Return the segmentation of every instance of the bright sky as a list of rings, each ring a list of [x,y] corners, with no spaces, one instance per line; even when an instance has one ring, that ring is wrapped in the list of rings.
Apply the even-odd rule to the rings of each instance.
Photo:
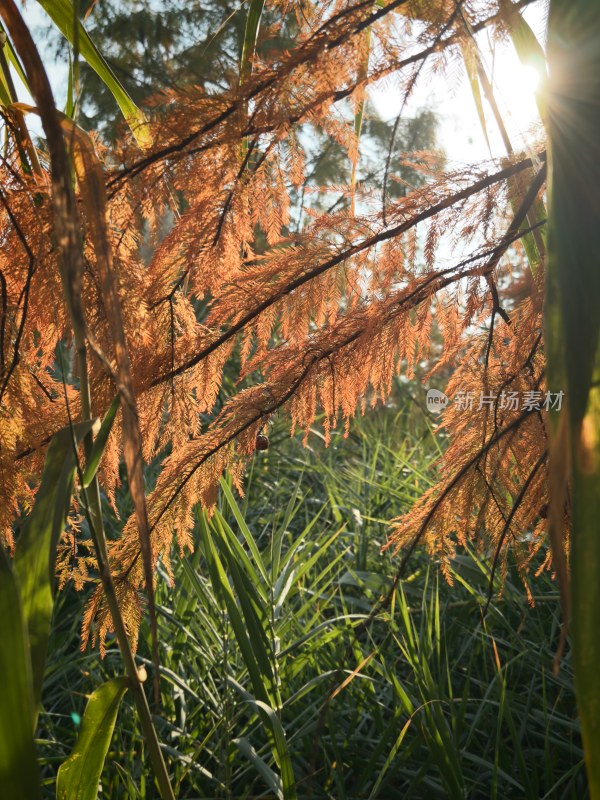
[[[424,71],[404,112],[409,116],[421,108],[428,108],[437,113],[439,121],[439,143],[451,161],[476,162],[491,155],[482,130],[466,72],[463,68],[455,71],[452,79],[436,77]],[[527,132],[531,125],[539,124],[535,99],[535,91],[539,76],[533,67],[524,67],[520,62],[511,43],[492,46],[485,31],[476,36],[489,78],[493,80],[495,96],[501,111],[511,139],[516,149],[527,140]],[[59,107],[65,104],[68,65],[52,63],[40,40],[40,32],[47,18],[40,6],[35,3],[27,3],[23,10],[25,18],[40,44]],[[391,79],[370,88],[370,99],[375,112],[385,119],[394,119],[400,110],[402,99]],[[545,1],[541,0],[525,9],[524,15],[541,43],[545,43]],[[505,150],[489,106],[484,97],[483,104],[486,117],[488,138],[493,156],[505,156]],[[35,133],[40,129],[38,119],[28,121]],[[28,96],[22,90],[21,99],[28,102]]]
[[[490,157],[490,151],[481,127],[470,85],[464,67],[455,72],[451,80],[434,76],[424,71],[406,108],[406,114],[410,115],[420,108],[428,108],[437,113],[439,120],[439,142],[451,161],[475,162]],[[492,46],[484,31],[476,37],[488,76],[493,82],[495,96],[515,149],[527,140],[528,128],[539,123],[535,98],[535,91],[540,77],[535,68],[521,64],[511,43]],[[394,119],[403,103],[400,94],[391,81],[370,88],[370,97],[376,112],[385,119]],[[544,1],[525,8],[524,16],[540,42],[544,47],[546,23]],[[493,156],[505,156],[506,152],[487,101],[483,97],[483,105],[486,118],[488,137]]]

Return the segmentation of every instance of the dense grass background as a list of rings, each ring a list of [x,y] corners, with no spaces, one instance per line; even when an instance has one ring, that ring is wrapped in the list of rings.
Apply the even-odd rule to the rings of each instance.
[[[156,721],[180,798],[269,798],[296,795],[302,798],[584,798],[587,794],[568,650],[557,677],[551,675],[560,622],[557,587],[547,574],[533,581],[535,607],[528,606],[516,572],[509,571],[501,600],[495,597],[484,619],[490,566],[466,551],[454,563],[454,586],[449,586],[423,553],[415,555],[389,606],[366,624],[366,618],[392,584],[400,559],[381,549],[386,540],[387,520],[405,511],[432,480],[435,458],[443,441],[404,387],[399,387],[394,402],[353,423],[348,439],[337,435],[327,450],[316,432],[305,449],[275,424],[269,451],[255,455],[243,500],[224,485],[219,510],[210,521],[198,514],[196,553],[176,560],[174,587],[162,573],[158,588],[163,704]],[[44,691],[40,753],[44,762],[47,796],[52,798],[55,770],[72,748],[88,692],[119,669],[120,659],[115,644],[101,663],[95,653],[78,652],[78,628],[83,597],[68,589],[59,598]],[[143,741],[130,703],[123,703],[103,777],[103,798],[152,798]],[[139,652],[140,662],[149,654],[148,631],[143,631]]]

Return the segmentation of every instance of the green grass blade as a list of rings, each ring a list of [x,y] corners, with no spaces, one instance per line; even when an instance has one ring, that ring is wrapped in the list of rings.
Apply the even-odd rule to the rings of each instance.
[[[88,701],[83,718],[81,731],[76,744],[68,759],[60,766],[57,778],[57,800],[95,800],[98,795],[98,786],[104,763],[113,733],[121,700],[128,687],[127,677],[113,679],[104,683],[93,692]]]
[[[256,587],[242,569],[237,555],[231,550],[224,536],[216,537],[216,543],[226,564],[233,583],[247,633],[243,641],[248,641],[253,653],[253,660],[260,670],[261,682],[261,687],[265,692],[269,702],[277,701],[277,695],[269,645],[265,629],[268,618],[266,607],[261,604],[261,599]],[[224,529],[219,524],[220,532]],[[231,609],[227,607],[231,617]],[[228,587],[229,582],[225,576]]]
[[[284,800],[282,780],[268,764],[260,756],[246,737],[239,737],[233,741],[240,751],[252,764],[258,773],[262,776],[273,795],[280,800]]]
[[[255,563],[266,583],[268,579],[267,571],[255,542],[254,538],[249,528],[230,488],[225,480],[221,477],[220,482],[221,490],[238,524],[240,530],[248,547],[252,554]]]
[[[35,800],[41,796],[38,775],[38,769],[32,725],[33,709],[33,693],[30,658],[28,650],[27,633],[20,600],[18,584],[2,545],[0,545],[0,766],[0,784],[2,796],[8,798],[24,798]]]
[[[200,529],[202,537],[204,550],[214,591],[222,600],[227,610],[237,643],[249,673],[255,695],[260,699],[268,703],[271,698],[255,653],[255,649],[248,635],[246,624],[238,607],[223,564],[206,525],[201,524]]]
[[[28,82],[23,68],[19,59],[9,38],[8,37],[4,46],[7,60],[13,67],[19,79],[25,87],[28,87]],[[5,32],[4,26],[0,23],[0,31]]]
[[[252,73],[252,68],[260,22],[264,6],[264,0],[251,0],[248,11],[245,30],[240,63],[240,75],[239,84],[242,85],[247,78]]]
[[[74,68],[73,59],[69,49],[69,65],[67,87],[67,94],[64,114],[70,119],[74,119],[76,105],[74,95]]]
[[[143,112],[138,108],[114,74],[106,61],[79,21],[78,26],[78,45],[80,54],[97,74],[111,92],[136,140],[141,147],[146,147],[153,143],[149,127]],[[68,0],[37,0],[72,46],[74,42],[74,17],[73,4]]]
[[[368,800],[374,800],[378,796],[381,785],[391,765],[395,758],[412,722],[412,717],[409,718],[402,728],[381,770],[379,771],[374,785],[369,796]]]
[[[354,205],[354,194],[359,156],[359,146],[365,110],[367,101],[366,94],[366,90],[363,86],[362,93],[356,108],[354,120],[354,130],[357,141],[356,145],[357,149],[356,156],[352,161],[351,168],[351,183],[352,201]],[[356,79],[357,84],[367,80],[369,67],[371,47],[371,28],[369,25],[364,32],[364,55],[359,67]]]
[[[293,770],[289,751],[284,729],[277,713],[269,706],[263,702],[259,701],[254,702],[263,720],[263,724],[272,731],[274,742],[274,751],[281,774],[281,778],[283,786],[283,796],[284,800],[296,800],[297,797]]]
[[[19,582],[24,617],[28,628],[33,682],[34,722],[40,701],[53,606],[54,565],[58,540],[64,529],[71,498],[77,464],[74,442],[79,442],[92,428],[93,422],[87,421],[59,431],[52,439],[49,445],[41,480],[33,508],[24,525],[17,543],[14,566]]]
[[[564,338],[564,357],[561,365],[550,359],[550,377],[566,370],[567,386],[558,388],[567,392],[572,465],[572,541],[570,561],[571,625],[575,682],[591,799],[600,799],[600,641],[598,635],[598,620],[600,616],[600,538],[598,534],[598,510],[600,506],[600,308],[600,272],[598,265],[600,238],[598,191],[600,176],[597,139],[600,126],[600,108],[597,77],[600,73],[600,17],[596,0],[552,0],[550,7],[548,45],[550,72],[547,121],[550,141],[550,153],[549,280],[555,280],[554,299],[560,310],[559,324]],[[556,331],[551,331],[557,317],[546,314],[546,330],[556,345]],[[551,449],[550,471],[561,468],[560,458],[553,458]]]
[[[5,107],[10,105],[12,102],[8,85],[4,76],[4,72],[0,65],[0,104]]]

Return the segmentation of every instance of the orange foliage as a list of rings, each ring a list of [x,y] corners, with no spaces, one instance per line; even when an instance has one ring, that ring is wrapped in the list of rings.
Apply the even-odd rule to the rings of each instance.
[[[96,145],[104,164],[108,194],[108,233],[131,361],[146,461],[168,451],[148,503],[153,555],[169,569],[173,547],[192,549],[193,507],[213,508],[220,476],[228,469],[241,492],[245,465],[255,450],[256,438],[273,412],[287,412],[293,429],[307,430],[321,412],[326,439],[334,426],[347,425],[357,410],[388,396],[395,374],[412,375],[416,364],[451,374],[447,391],[501,392],[543,390],[544,359],[540,340],[542,267],[530,281],[523,297],[511,297],[512,272],[528,271],[519,239],[526,222],[511,210],[509,195],[517,185],[527,190],[545,161],[543,139],[535,146],[536,157],[519,153],[507,160],[445,170],[438,154],[416,153],[405,156],[424,179],[402,199],[385,202],[357,186],[357,210],[308,214],[308,222],[294,235],[289,226],[293,193],[307,181],[302,131],[318,128],[347,150],[349,160],[356,161],[358,141],[343,103],[360,101],[367,83],[393,73],[408,94],[420,68],[444,70],[466,34],[453,2],[429,3],[432,12],[426,23],[392,13],[397,9],[418,11],[419,3],[339,0],[312,8],[291,2],[272,2],[273,12],[297,12],[299,34],[293,48],[258,64],[243,85],[214,95],[197,90],[157,97],[151,149],[142,154],[128,137],[110,152]],[[0,163],[1,298],[0,535],[11,547],[13,522],[29,504],[50,435],[80,413],[67,312],[60,283],[48,181],[25,175],[16,148],[8,149]],[[545,413],[485,407],[465,415],[454,404],[443,418],[451,442],[440,463],[439,482],[406,518],[396,521],[390,544],[411,547],[420,540],[447,565],[457,546],[471,539],[504,563],[509,546],[519,551],[523,571],[540,544],[545,489]],[[87,239],[81,291],[87,326],[95,344],[90,359],[94,414],[103,415],[116,392],[111,372],[95,354],[100,349],[111,364],[113,348],[95,252]],[[145,581],[134,517],[110,545],[111,566],[132,639],[142,618],[138,591]],[[72,577],[80,587],[93,576],[93,556],[74,528],[63,537],[58,562],[62,582]],[[115,425],[100,469],[101,484],[112,503],[118,483],[123,437]],[[100,588],[96,588],[84,620],[86,642],[94,619],[100,643],[112,624]],[[470,27],[504,35],[504,23],[496,2],[478,3]],[[223,372],[235,352],[240,355],[242,387],[219,409]],[[451,266],[438,266],[438,241],[450,231],[462,254]],[[376,41],[367,78],[363,73],[364,30],[370,24]],[[539,180],[526,212],[543,185]]]

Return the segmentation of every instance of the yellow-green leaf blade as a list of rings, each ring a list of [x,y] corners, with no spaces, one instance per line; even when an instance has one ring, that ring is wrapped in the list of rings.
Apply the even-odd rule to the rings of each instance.
[[[478,72],[478,55],[471,40],[460,45],[466,71],[481,127],[483,133],[489,150],[490,146],[488,135]]]
[[[539,74],[541,78],[545,78],[547,73],[545,52],[531,28],[523,16],[509,0],[505,0],[502,6],[515,50],[522,64],[528,66],[532,66]],[[542,120],[545,115],[545,108],[542,96],[538,93],[535,97]]]
[[[93,692],[88,701],[83,718],[81,730],[76,744],[67,760],[59,768],[57,779],[57,800],[96,800],[98,793],[98,785],[114,729],[121,700],[128,687],[127,678],[114,678],[104,683]]]
[[[26,798],[36,800],[40,797],[38,771],[32,725],[33,701],[31,670],[26,631],[19,594],[18,584],[2,545],[0,545],[0,674],[0,771],[1,796],[8,798]]]
[[[14,566],[19,583],[23,614],[29,633],[33,687],[33,724],[40,701],[53,606],[54,566],[57,542],[64,529],[71,498],[77,465],[75,444],[91,431],[93,424],[91,420],[64,428],[55,434],[49,445],[41,480],[33,508],[24,525],[17,543]]]
[[[122,113],[136,140],[141,147],[148,147],[152,141],[150,130],[146,119],[143,113],[135,103],[117,78],[81,23],[78,21],[78,47],[81,55],[89,65],[98,75],[113,95]],[[68,41],[73,45],[74,35],[74,19],[73,4],[68,0],[37,0]]]
[[[247,16],[240,65],[240,74],[239,83],[241,86],[252,71],[252,67],[256,46],[257,37],[264,6],[264,0],[251,0]]]

